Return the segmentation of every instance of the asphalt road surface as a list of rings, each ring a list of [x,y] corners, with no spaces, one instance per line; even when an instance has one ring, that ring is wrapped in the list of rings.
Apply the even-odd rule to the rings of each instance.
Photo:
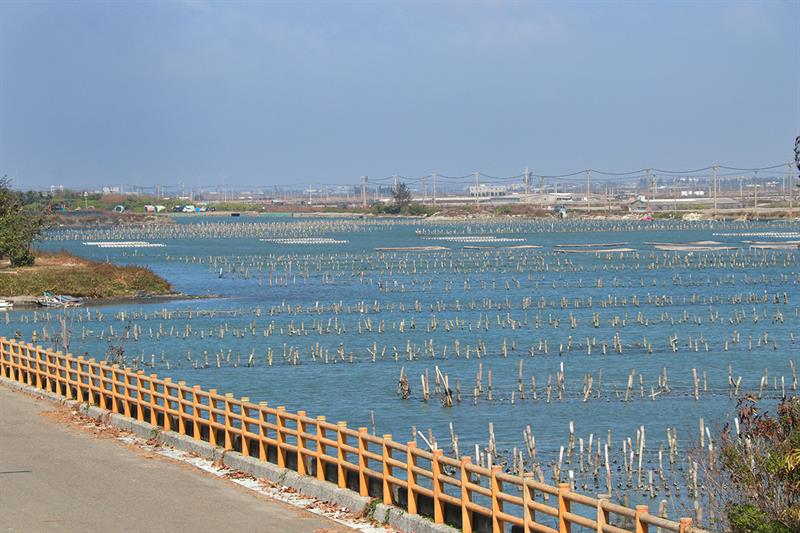
[[[184,531],[201,532],[220,531],[251,532],[343,532],[351,530],[331,520],[265,497],[185,464],[140,449],[65,421],[68,416],[64,408],[8,388],[0,383],[0,531],[40,532]]]

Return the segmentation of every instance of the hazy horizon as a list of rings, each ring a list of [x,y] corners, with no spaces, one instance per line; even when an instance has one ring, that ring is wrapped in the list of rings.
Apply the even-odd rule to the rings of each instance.
[[[743,167],[777,164],[791,160],[794,137],[800,130],[800,46],[795,34],[800,2],[646,3],[301,3],[231,3],[176,1],[146,4],[6,2],[0,5],[0,174],[9,174],[20,188],[164,185],[211,186],[224,183],[256,186],[357,183],[360,176],[447,174],[460,176],[478,170],[497,176],[518,176],[527,165],[534,173],[557,174],[591,168],[622,172],[649,167],[685,169],[706,167],[713,162]]]

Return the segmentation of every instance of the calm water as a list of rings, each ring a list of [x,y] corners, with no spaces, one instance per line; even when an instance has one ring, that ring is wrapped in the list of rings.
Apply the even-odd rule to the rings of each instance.
[[[762,223],[712,224],[617,222],[464,222],[276,220],[244,217],[237,220],[185,218],[174,229],[54,231],[40,247],[52,250],[61,248],[96,259],[147,265],[184,293],[221,295],[213,299],[93,306],[72,312],[72,352],[104,358],[110,345],[124,346],[127,358],[155,356],[157,373],[216,389],[372,429],[372,411],[377,433],[391,433],[400,441],[411,440],[413,425],[427,436],[429,429],[442,447],[450,447],[450,422],[458,435],[462,453],[487,444],[489,422],[493,422],[498,450],[524,449],[522,430],[530,424],[543,462],[551,461],[568,439],[570,421],[574,421],[577,437],[604,436],[611,427],[614,450],[644,424],[650,453],[665,441],[665,428],[676,427],[681,449],[697,439],[700,416],[714,429],[733,419],[736,403],[727,396],[729,364],[735,378],[742,376],[741,390],[756,391],[767,368],[770,396],[784,375],[787,390],[792,382],[789,360],[797,356],[799,280],[796,250],[751,250],[745,241],[795,240],[799,225]],[[56,311],[17,310],[9,314],[6,333],[57,335]],[[447,409],[435,397],[423,402],[419,376],[428,370],[433,395],[434,366],[449,376],[451,389],[460,381],[462,401]],[[720,242],[736,249],[693,252],[658,251],[650,242],[677,243],[708,240]],[[164,248],[103,249],[81,243],[90,240],[143,240],[167,244]],[[608,253],[555,253],[564,244],[612,244],[635,251]],[[562,364],[565,377],[565,399],[545,401],[548,376],[554,381]],[[480,363],[486,390],[491,369],[494,400],[471,397]],[[291,244],[258,240],[307,237],[347,240],[336,244]],[[584,376],[591,373],[596,390],[602,369],[602,397],[583,402]],[[449,251],[377,252],[375,247],[445,246]],[[404,401],[395,393],[402,366],[410,379],[411,398]],[[648,398],[665,366],[672,393]],[[516,239],[510,242],[464,242],[446,239],[465,235]],[[623,395],[632,368],[636,370],[632,402],[620,402],[614,389]],[[691,396],[693,367],[700,373],[700,401]],[[527,399],[520,401],[516,388],[521,360]],[[140,327],[139,339],[124,338],[126,327]],[[531,376],[535,376],[539,400],[531,400]],[[642,374],[646,397],[640,398],[638,375]],[[474,352],[479,343],[486,348],[479,359]],[[669,337],[676,336],[677,352],[671,349]],[[623,353],[613,350],[617,334]],[[589,356],[585,345],[588,336],[593,347]],[[709,391],[703,393],[703,370]],[[542,248],[509,248],[536,244]],[[266,363],[271,348],[274,363]],[[341,349],[345,358],[334,363]]]

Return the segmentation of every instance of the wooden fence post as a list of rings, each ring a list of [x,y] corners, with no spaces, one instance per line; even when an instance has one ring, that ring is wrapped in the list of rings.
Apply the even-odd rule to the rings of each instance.
[[[502,491],[502,483],[497,478],[497,474],[502,473],[502,466],[498,465],[491,466],[491,485],[492,527],[493,533],[502,533],[504,530],[504,523],[498,514],[503,511],[503,503],[497,495]]]
[[[85,363],[83,356],[78,356],[76,364],[76,383],[77,401],[82,404],[85,400],[83,389],[82,369]],[[38,386],[41,382],[39,374],[39,361],[37,356],[36,363],[36,376],[37,388],[42,388]]]
[[[61,351],[56,351],[56,357],[58,373],[59,377],[60,377],[64,387],[64,393],[61,392],[61,388],[59,388],[58,394],[62,394],[66,396],[67,399],[71,399],[71,391],[69,390],[68,377],[68,369],[65,360]]]
[[[157,427],[159,426],[157,413],[156,408],[157,403],[156,390],[156,384],[157,374],[150,374],[149,378],[150,414],[150,424]],[[102,365],[101,368],[100,366],[102,376]]]
[[[111,366],[111,384],[112,392],[111,397],[112,407],[111,411],[114,413],[119,413],[117,397],[119,388],[117,378],[117,371],[119,367],[117,364]]]
[[[33,377],[32,386],[36,387],[37,389],[41,389],[40,362],[39,355],[36,348],[33,344],[27,343],[28,354],[33,364]]]
[[[14,352],[14,347],[13,342],[9,341],[6,345],[6,351],[5,349],[6,358],[8,365],[8,379],[16,379],[17,373],[16,375]]]
[[[72,383],[72,377],[73,369],[72,369],[74,361],[72,358],[71,354],[65,354],[64,359],[64,363],[66,371],[66,377],[67,399],[76,399],[76,395],[73,390]],[[30,375],[29,370],[26,374]]]
[[[17,370],[17,381],[21,383],[25,381],[26,377],[26,373],[24,371],[24,365],[21,348],[18,342],[15,342],[14,347],[14,351],[16,356]],[[60,354],[62,352],[56,352]]]
[[[8,363],[8,379],[16,379],[15,367],[14,360],[14,352],[13,343],[9,342],[6,346],[6,350],[5,352]]]
[[[263,401],[259,403],[259,460],[263,462],[267,462],[267,448],[265,440],[267,433],[264,425],[266,422],[266,410],[268,406],[267,402]]]
[[[359,493],[362,496],[368,496],[368,480],[366,470],[368,467],[368,461],[364,453],[367,447],[367,443],[365,438],[368,433],[368,429],[365,427],[358,427],[358,469]]]
[[[62,378],[58,355],[56,353],[52,355],[55,383],[54,392],[58,395],[62,395],[62,387],[61,389]]]
[[[67,357],[59,351],[57,354],[63,366],[65,395],[68,400],[72,400],[72,393],[70,385],[70,367],[69,362]],[[18,348],[19,352],[21,358],[21,348]]]
[[[434,524],[440,524],[444,523],[444,503],[441,499],[441,495],[444,491],[444,484],[441,478],[443,474],[442,467],[441,458],[443,455],[443,450],[439,449],[433,450],[433,457],[431,461],[431,465],[433,486],[434,512]]]
[[[316,479],[324,481],[325,479],[325,462],[322,457],[326,454],[327,445],[322,442],[322,438],[326,438],[326,430],[321,426],[326,420],[326,416],[317,416],[317,428],[316,437],[317,441],[316,454]]]
[[[185,428],[184,397],[184,393],[185,381],[179,381],[177,389],[177,400],[178,422],[178,430],[179,434],[184,435],[186,434]]]
[[[200,390],[200,385],[194,385],[192,389],[192,414],[193,436],[194,440],[201,440],[202,436],[199,421],[200,420],[199,411],[200,401],[199,403],[198,393]]]
[[[609,514],[604,505],[608,500],[607,495],[599,495],[597,501],[597,511],[596,515],[597,529],[597,533],[603,533],[605,524],[606,526],[609,522]]]
[[[123,385],[122,383],[123,390],[122,394],[123,396],[123,410],[124,416],[129,417],[131,416],[130,405],[129,398],[130,400],[130,380],[129,380],[131,369],[129,368],[123,368]]]
[[[346,459],[346,455],[343,446],[346,440],[343,430],[347,428],[347,423],[343,421],[339,421],[337,424],[337,486],[340,488],[346,488],[346,471],[343,463]]]
[[[286,467],[284,442],[285,442],[284,426],[285,422],[283,416],[285,410],[285,406],[278,406],[276,410],[276,427],[277,455],[277,464],[281,469]]]
[[[97,386],[95,373],[97,365],[94,358],[90,358],[87,363],[88,371],[88,380],[89,386],[88,403],[94,405],[101,405],[102,397]],[[46,353],[45,355],[46,365],[46,375],[45,380],[47,383],[47,390],[50,390],[49,364],[49,360]]]
[[[36,387],[39,389],[43,389],[41,371],[41,347],[37,345],[34,349],[36,364]]]
[[[407,499],[408,513],[411,515],[417,515],[417,504],[415,487],[417,479],[417,475],[414,471],[416,460],[414,454],[417,445],[415,441],[411,441],[407,443]]]
[[[22,378],[21,377],[20,358],[19,357],[17,348],[16,341],[14,341],[9,344],[9,357],[11,364],[12,369],[12,373],[11,378],[19,382]]]
[[[392,441],[392,434],[384,434],[382,442],[382,489],[383,503],[386,505],[392,505],[393,501],[391,489],[391,485],[389,479],[393,474],[393,468],[389,461],[392,457],[392,449],[389,445]]]
[[[231,401],[233,397],[233,393],[226,393],[224,399],[224,448],[231,451],[232,447],[231,428],[232,428],[231,417]]]
[[[468,488],[468,484],[471,483],[472,476],[467,467],[472,464],[471,456],[463,455],[461,457],[460,477],[461,483],[461,505],[462,527],[463,533],[472,533],[473,529],[473,514],[469,507],[469,503],[471,503],[472,491]]]
[[[45,376],[44,380],[45,390],[52,392],[52,379],[50,366],[49,353],[45,350],[43,352],[42,347],[37,345],[37,349],[39,353],[44,355],[44,367]],[[94,361],[91,358],[90,361]]]
[[[213,447],[217,447],[217,437],[215,425],[216,421],[216,415],[214,411],[216,407],[216,403],[217,389],[210,389],[208,396],[208,412],[209,444]]]
[[[528,533],[532,524],[535,522],[535,516],[534,511],[530,508],[530,503],[532,499],[531,490],[527,483],[527,479],[534,475],[531,473],[523,473],[521,476],[521,482],[523,506],[523,532]]]
[[[0,359],[2,359],[3,369],[3,376],[11,379],[13,370],[12,369],[12,363],[10,355],[10,344],[4,336],[0,345]]]
[[[250,457],[250,448],[247,435],[248,431],[248,423],[246,420],[250,415],[250,409],[248,405],[250,401],[249,397],[241,397],[240,424],[240,450],[242,455],[246,457]]]
[[[36,381],[35,378],[35,370],[34,359],[31,354],[31,350],[32,346],[26,343],[25,346],[26,359],[27,373],[27,384],[32,387],[33,387]]]
[[[305,446],[306,442],[305,438],[303,435],[306,431],[306,422],[303,420],[306,416],[306,411],[297,411],[297,421],[296,425],[297,433],[297,472],[301,475],[308,475],[306,464]]]
[[[558,511],[559,533],[571,533],[571,522],[566,517],[566,513],[570,513],[570,501],[565,497],[570,491],[570,483],[558,483]]]
[[[19,376],[18,380],[19,382],[27,385],[30,377],[30,373],[28,369],[28,361],[25,356],[23,352],[23,346],[17,342],[16,346],[19,362]]]
[[[644,514],[648,514],[649,510],[648,505],[642,504],[644,505],[636,505],[635,510],[635,533],[648,533],[648,524],[642,522],[641,517]]]
[[[17,350],[19,358],[20,377],[19,377],[18,381],[23,384],[30,385],[30,379],[29,362],[28,360],[23,352],[23,346],[18,343],[17,346]]]
[[[172,383],[171,378],[165,377],[163,380],[163,427],[165,431],[170,431],[172,426],[170,417],[169,412],[171,400],[170,401],[171,395],[170,390]]]
[[[5,337],[0,337],[0,376],[6,377],[10,377],[10,367],[7,363],[7,359],[6,355],[7,351],[7,342]]]
[[[143,395],[142,378],[144,374],[144,370],[138,370],[136,373],[137,406],[137,420],[144,421],[144,415],[143,408],[144,400]],[[89,381],[91,384],[91,373],[89,377]],[[90,392],[91,395],[91,389]]]

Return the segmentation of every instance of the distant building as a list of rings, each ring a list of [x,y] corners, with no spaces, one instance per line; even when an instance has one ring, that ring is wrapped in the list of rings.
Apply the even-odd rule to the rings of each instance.
[[[503,185],[494,185],[480,184],[476,186],[470,186],[468,189],[469,195],[472,197],[488,198],[508,195],[508,187]]]

